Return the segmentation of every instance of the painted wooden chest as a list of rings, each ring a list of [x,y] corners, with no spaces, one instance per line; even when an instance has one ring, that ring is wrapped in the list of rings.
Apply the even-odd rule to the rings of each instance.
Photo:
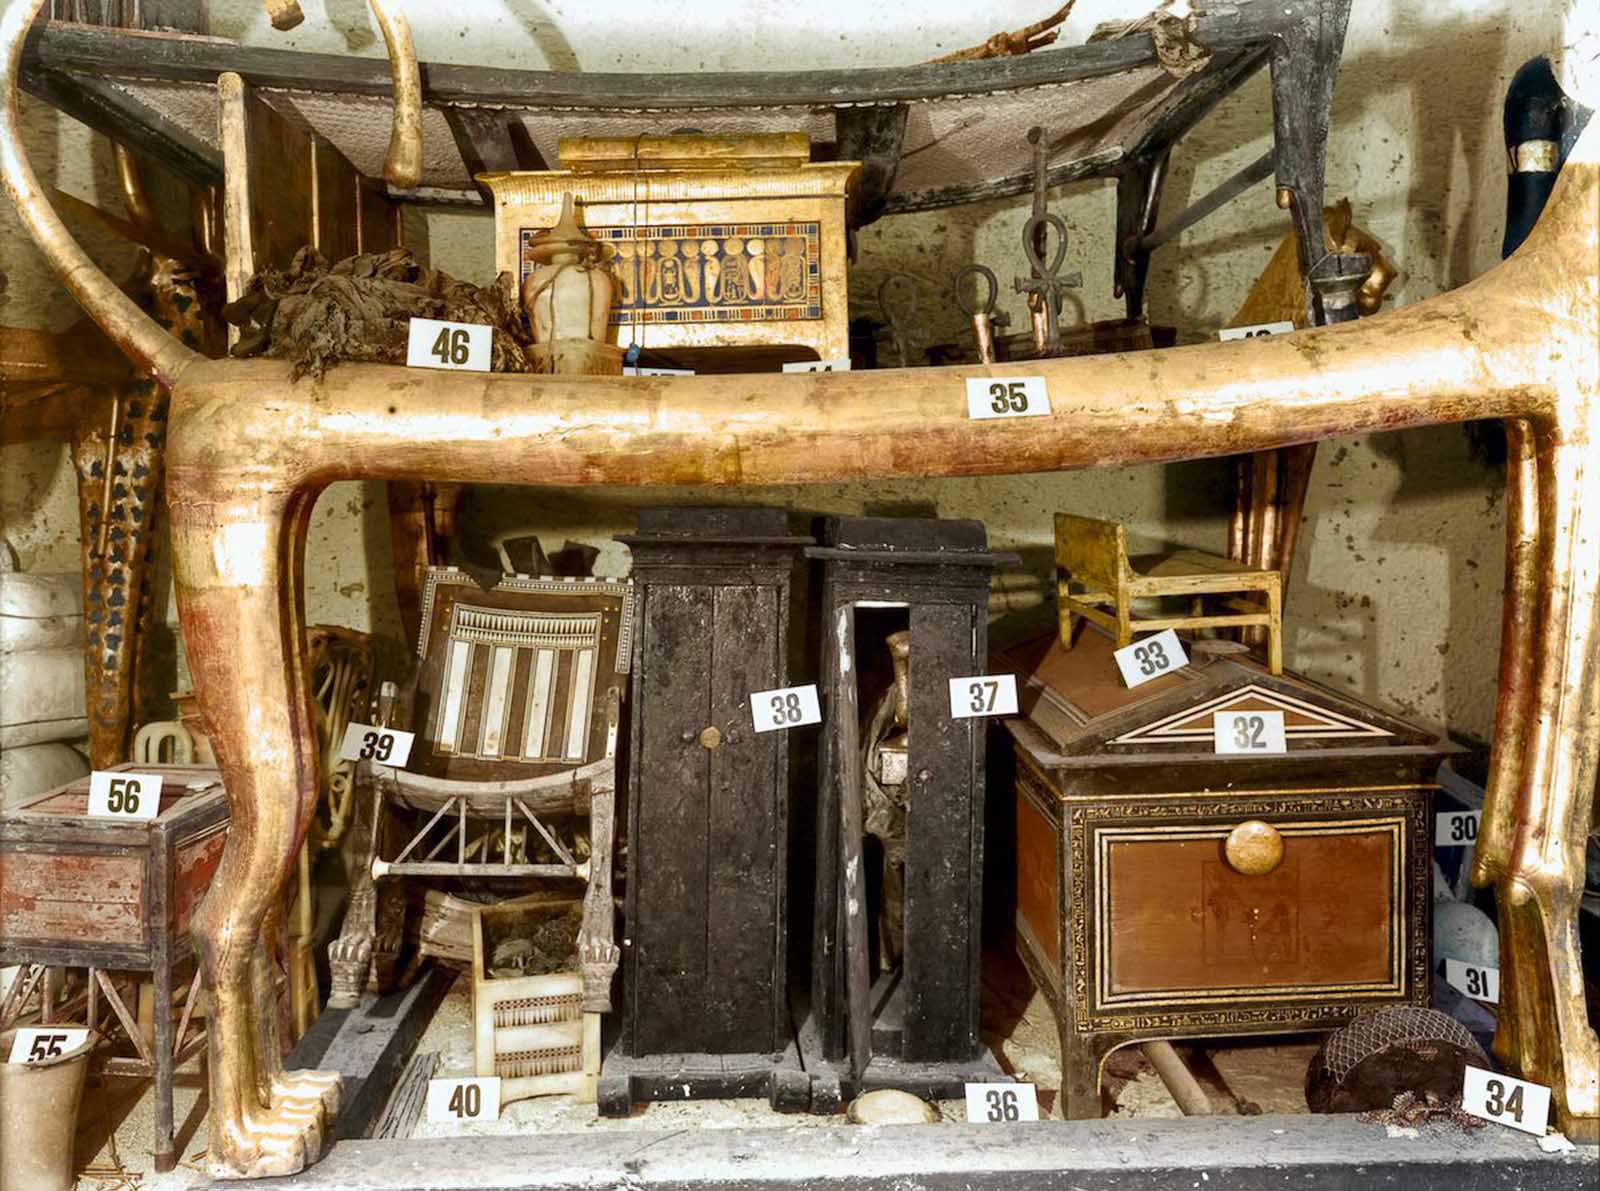
[[[174,1168],[173,1070],[204,1048],[204,1032],[191,1027],[199,981],[198,970],[181,982],[174,977],[193,957],[190,922],[220,863],[228,827],[228,808],[219,773],[208,767],[123,764],[112,769],[162,775],[159,813],[146,822],[87,818],[89,777],[82,778],[0,814],[0,965],[88,968],[86,1020],[93,1029],[100,1014],[124,1029],[135,1055],[99,1058],[99,1066],[110,1074],[155,1078],[155,1161],[158,1172]],[[150,1024],[142,1026],[121,993],[115,973],[149,973]]]
[[[1056,1014],[1061,1039],[1064,1113],[1070,1119],[1100,1115],[1100,1068],[1111,1050],[1133,1041],[1330,1029],[1368,1008],[1392,1003],[1429,1004],[1431,971],[1429,814],[1437,767],[1455,746],[1344,696],[1286,673],[1276,678],[1247,658],[1199,642],[1191,665],[1130,690],[1124,686],[1103,633],[1087,629],[1069,652],[1051,635],[999,654],[996,668],[1018,672],[1022,717],[1007,723],[1014,740],[1018,948]],[[1219,753],[1214,740],[1215,719],[1250,732],[1262,712],[1283,717],[1285,752],[1265,755]]]

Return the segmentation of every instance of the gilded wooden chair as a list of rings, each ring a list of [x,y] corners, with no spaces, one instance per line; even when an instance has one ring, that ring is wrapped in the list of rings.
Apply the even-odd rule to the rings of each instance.
[[[1281,574],[1189,548],[1130,559],[1124,525],[1059,512],[1055,520],[1055,552],[1060,640],[1065,648],[1073,647],[1074,615],[1102,626],[1114,635],[1118,648],[1130,644],[1136,634],[1175,629],[1259,627],[1265,629],[1269,670],[1274,675],[1282,673]],[[1136,615],[1135,601],[1147,597],[1186,597],[1191,601],[1189,614]],[[1224,595],[1223,612],[1206,611],[1204,597]]]

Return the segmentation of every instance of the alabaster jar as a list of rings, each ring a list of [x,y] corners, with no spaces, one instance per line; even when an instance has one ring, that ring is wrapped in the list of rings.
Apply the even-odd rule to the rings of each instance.
[[[576,220],[573,196],[566,194],[558,224],[529,243],[528,255],[537,265],[522,283],[521,297],[536,343],[551,344],[574,340],[588,340],[603,344],[607,338],[609,317],[614,292],[614,280],[603,258],[603,245],[589,237]]]

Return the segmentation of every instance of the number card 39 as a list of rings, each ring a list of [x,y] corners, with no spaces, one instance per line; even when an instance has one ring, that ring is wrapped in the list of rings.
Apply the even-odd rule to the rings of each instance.
[[[404,768],[414,741],[414,733],[352,722],[348,724],[339,754],[341,759],[355,761],[367,760],[394,768]]]
[[[1002,378],[975,378],[966,379],[966,390],[969,418],[979,420],[1015,417],[1049,415],[1051,411],[1046,383],[1044,377]]]
[[[426,1118],[431,1123],[492,1121],[497,1119],[500,1111],[501,1077],[474,1077],[437,1079],[430,1080],[426,1100]]]
[[[91,776],[87,812],[89,816],[141,820],[153,819],[158,814],[163,780],[162,775],[117,771],[92,771]]]
[[[419,318],[412,318],[409,325],[407,359],[407,366],[457,370],[490,371],[493,329],[489,325],[461,323]]]
[[[1004,1083],[976,1084],[970,1083],[965,1085],[967,1121],[971,1123],[1009,1123],[1022,1121],[1037,1122],[1039,1118],[1036,1089],[1032,1083]]]

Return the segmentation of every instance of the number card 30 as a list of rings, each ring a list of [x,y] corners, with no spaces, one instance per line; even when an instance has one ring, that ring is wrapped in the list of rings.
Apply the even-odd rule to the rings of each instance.
[[[1551,1093],[1547,1087],[1468,1065],[1464,1071],[1462,1109],[1474,1116],[1540,1136],[1547,1132]]]
[[[1039,1120],[1036,1087],[1030,1083],[969,1084],[965,1085],[967,1121],[971,1123],[1009,1123],[1023,1121],[1035,1122]]]
[[[85,1028],[41,1027],[29,1027],[17,1029],[8,1059],[11,1064],[25,1064],[36,1063],[60,1057],[81,1047],[88,1039],[89,1031]]]
[[[821,722],[818,691],[814,683],[806,685],[751,693],[751,707],[754,730],[759,733],[784,729]]]
[[[1049,415],[1051,411],[1046,383],[1044,377],[1026,377],[1022,378],[967,378],[966,389],[969,418],[979,420],[1015,417]]]
[[[950,715],[955,719],[992,716],[1014,715],[1019,711],[1015,675],[1009,674],[949,678]]]
[[[492,1121],[498,1118],[500,1110],[501,1086],[500,1077],[434,1079],[429,1081],[426,1103],[426,1116],[429,1123]]]
[[[340,750],[341,759],[355,761],[367,760],[395,768],[404,768],[414,741],[414,733],[365,724],[349,723]]]
[[[1167,674],[1188,664],[1188,658],[1174,629],[1167,629],[1150,637],[1134,641],[1129,645],[1114,651],[1113,655],[1127,687],[1132,688]]]
[[[407,359],[407,366],[457,370],[490,371],[493,329],[489,325],[461,323],[419,318],[412,318],[409,325]]]
[[[161,775],[129,772],[95,771],[91,775],[87,814],[91,816],[141,820],[153,819],[159,810],[163,779]]]
[[[1482,811],[1454,811],[1436,813],[1435,847],[1465,846],[1474,844],[1477,838]]]

